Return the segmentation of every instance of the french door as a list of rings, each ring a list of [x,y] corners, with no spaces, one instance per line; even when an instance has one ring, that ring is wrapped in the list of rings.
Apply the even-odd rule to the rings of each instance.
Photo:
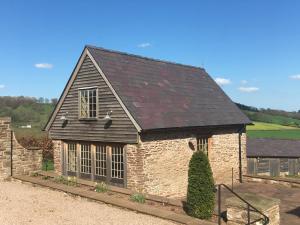
[[[90,179],[96,181],[104,181],[111,184],[119,186],[124,186],[125,174],[125,164],[124,145],[117,144],[99,143],[81,143],[67,142],[65,145],[64,157],[65,161],[65,175],[72,176],[76,176],[79,178],[83,178]]]

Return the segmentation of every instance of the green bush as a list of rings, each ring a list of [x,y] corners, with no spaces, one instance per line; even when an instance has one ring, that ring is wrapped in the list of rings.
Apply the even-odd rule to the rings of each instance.
[[[215,190],[213,177],[211,168],[209,162],[208,157],[202,151],[198,151],[193,154],[189,164],[188,179],[187,202],[186,209],[188,214],[191,216],[202,219],[207,219],[211,218],[214,209],[215,199]]]
[[[134,193],[136,194],[133,194],[130,196],[130,200],[136,202],[141,203],[145,203],[145,196],[143,194],[139,193]]]
[[[62,176],[58,176],[54,178],[54,182],[66,184],[68,183],[66,179]]]
[[[64,176],[58,176],[54,178],[54,182],[60,183],[63,184],[70,186],[78,186],[77,179],[76,177],[69,177],[65,178]]]
[[[99,193],[107,192],[108,190],[108,189],[107,185],[103,182],[99,183],[96,183],[95,187],[95,191]]]

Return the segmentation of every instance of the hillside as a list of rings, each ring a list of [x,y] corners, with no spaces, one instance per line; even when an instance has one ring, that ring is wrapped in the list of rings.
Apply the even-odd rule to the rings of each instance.
[[[26,136],[30,136],[39,137],[43,136],[44,134],[42,130],[55,106],[57,100],[55,99],[50,100],[42,98],[37,99],[30,97],[24,97],[22,96],[18,97],[2,96],[0,99],[0,117],[7,116],[12,117],[12,125],[18,137]],[[32,127],[31,129],[25,128],[20,128],[20,126],[24,126],[26,125],[31,125]]]
[[[299,127],[300,129],[300,110],[297,112],[289,112],[281,110],[267,109],[259,109],[255,107],[243,105],[238,103],[236,103],[239,108],[253,121],[254,121],[277,124],[285,126]]]
[[[259,109],[255,107],[248,106],[237,103],[238,107],[254,122],[254,126],[247,126],[247,133],[248,137],[253,138],[267,138],[290,139],[300,139],[300,115],[299,111],[297,112],[287,112],[282,110],[264,109]]]
[[[55,106],[57,99],[50,100],[42,98],[23,97],[23,96],[18,97],[0,96],[0,116],[8,116],[12,118],[12,124],[18,138],[31,136],[38,138],[45,136],[45,134],[42,130]],[[264,137],[269,138],[300,139],[300,112],[288,112],[280,110],[266,109],[261,109],[236,103],[251,120],[254,121],[255,126],[247,126],[247,132],[248,136],[254,138]],[[31,125],[32,129],[21,128],[19,126]]]

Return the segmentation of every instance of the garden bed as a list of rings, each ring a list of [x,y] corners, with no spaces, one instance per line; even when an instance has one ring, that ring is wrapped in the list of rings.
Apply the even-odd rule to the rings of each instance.
[[[130,207],[125,207],[133,210],[140,211],[145,211],[141,213],[150,214],[154,212],[159,212],[159,214],[163,214],[167,217],[181,218],[184,220],[196,221],[199,224],[213,224],[210,222],[216,222],[218,217],[214,216],[211,220],[207,221],[196,219],[187,215],[184,210],[183,203],[177,200],[157,196],[147,195],[142,195],[139,193],[135,193],[127,189],[111,186],[107,186],[104,191],[102,190],[96,193],[96,183],[94,182],[78,179],[72,177],[68,177],[56,176],[56,174],[52,172],[40,172],[42,173],[32,175],[29,180],[35,180],[34,183],[53,188],[57,186],[62,187],[67,193],[69,189],[71,193],[74,192],[74,194],[79,193],[91,198],[99,198],[99,201],[108,200],[103,202],[110,204],[119,206],[117,202],[123,202],[121,203],[127,205]],[[144,199],[143,203],[139,203],[141,199]],[[178,221],[171,219],[172,221],[180,222],[180,220]],[[62,190],[62,188],[58,188],[56,189]],[[163,215],[160,217],[165,218]],[[132,209],[131,207],[135,208],[137,209]],[[187,223],[192,225],[193,223]]]

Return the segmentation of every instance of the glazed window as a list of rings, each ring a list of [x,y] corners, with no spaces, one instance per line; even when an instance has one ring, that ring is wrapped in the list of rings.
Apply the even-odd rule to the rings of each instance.
[[[80,96],[79,103],[79,118],[96,118],[97,116],[97,90],[96,88],[92,88],[90,89],[83,89],[79,90],[79,98]]]
[[[91,145],[87,144],[81,144],[81,173],[87,174],[91,174]]]
[[[197,138],[197,149],[198,151],[202,151],[206,154],[208,155],[208,148],[209,138],[207,137],[201,137]]]
[[[106,168],[106,162],[107,158],[106,151],[106,145],[102,145],[98,144],[100,145],[96,145],[96,165],[95,169],[96,169],[95,173],[97,176],[101,176],[106,177],[107,173]]]
[[[67,144],[68,155],[67,160],[67,170],[70,172],[76,172],[77,170],[77,160],[76,143],[71,143]]]
[[[114,178],[119,179],[123,179],[124,177],[124,162],[123,151],[123,147],[121,146],[112,146],[112,151],[111,168],[111,177]]]

